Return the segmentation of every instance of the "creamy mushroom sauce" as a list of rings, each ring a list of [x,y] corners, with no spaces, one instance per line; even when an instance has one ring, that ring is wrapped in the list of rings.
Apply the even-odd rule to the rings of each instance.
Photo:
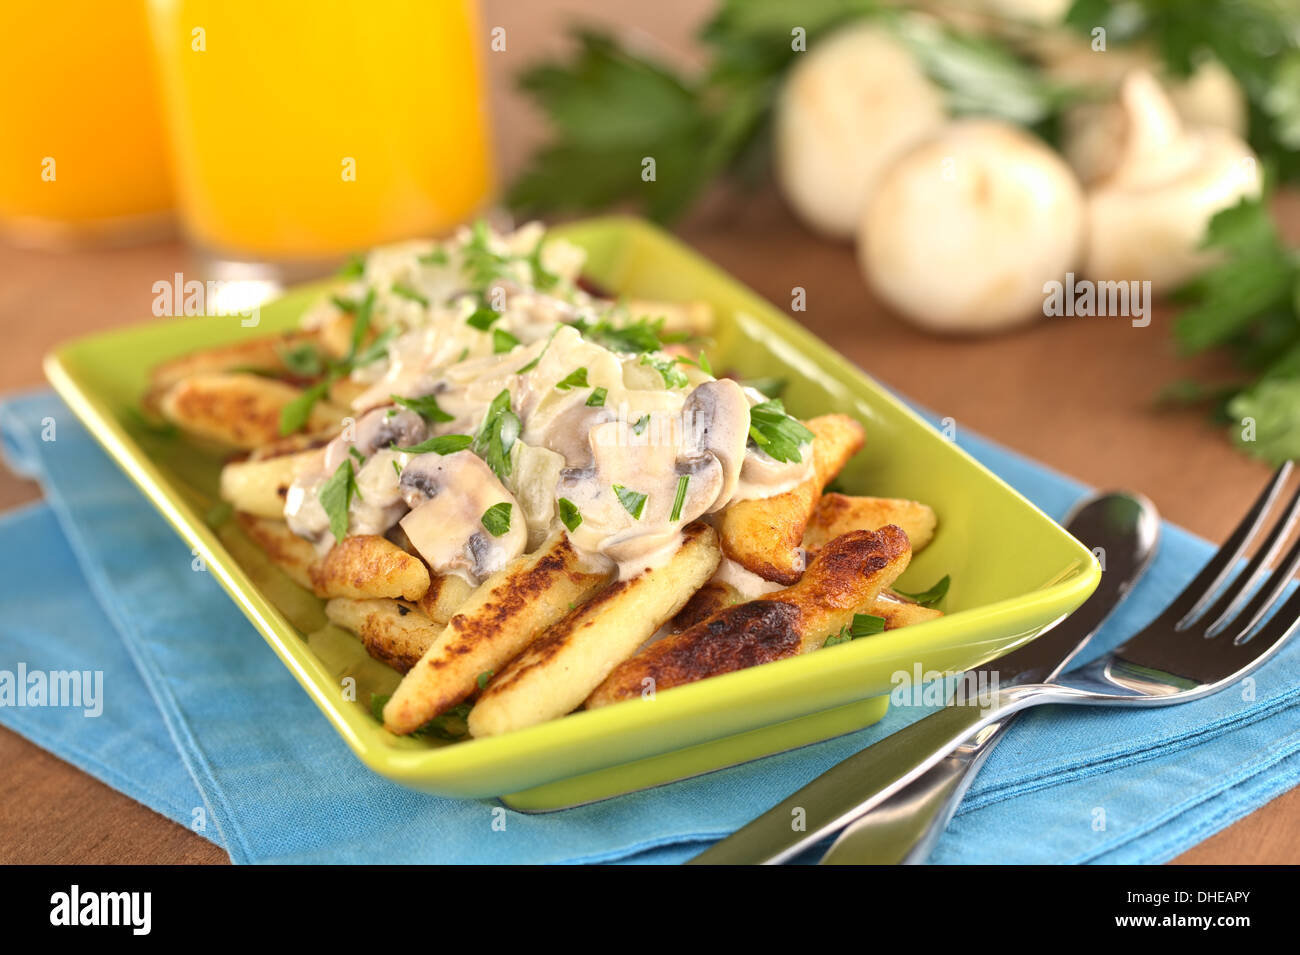
[[[356,416],[298,477],[287,494],[285,516],[291,528],[326,552],[334,543],[319,491],[343,461],[352,459],[358,492],[350,505],[348,534],[386,534],[398,524],[412,546],[436,573],[460,575],[475,584],[544,539],[560,519],[559,500],[571,501],[582,521],[566,530],[576,550],[613,561],[623,579],[664,560],[680,546],[681,526],[716,513],[732,501],[772,496],[791,489],[811,474],[811,449],[803,447],[800,462],[778,462],[749,443],[749,408],[764,396],[660,353],[615,352],[585,337],[571,322],[635,321],[614,303],[594,298],[575,284],[584,259],[582,251],[531,224],[507,236],[465,230],[448,243],[410,242],[373,251],[362,275],[342,293],[355,300],[374,290],[373,329],[395,329],[386,359],[352,373],[369,387],[352,403]],[[479,435],[492,402],[504,390],[520,425],[503,481],[472,449],[444,455],[400,452],[436,435]],[[410,398],[432,395],[451,420],[432,423],[393,402],[393,395]],[[511,505],[510,530],[495,537],[482,524],[484,512],[499,502]],[[309,327],[337,316],[339,307],[326,301],[306,316]],[[468,320],[490,302],[498,316],[485,331]],[[493,276],[475,287],[471,278],[486,249]],[[546,272],[546,292],[538,287],[538,266]],[[673,512],[684,475],[684,495],[675,518]]]

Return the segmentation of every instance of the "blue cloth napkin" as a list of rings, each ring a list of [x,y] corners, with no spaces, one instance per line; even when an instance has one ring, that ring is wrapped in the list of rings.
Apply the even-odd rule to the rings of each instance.
[[[43,483],[47,502],[0,516],[0,671],[90,670],[103,673],[102,714],[74,708],[0,706],[0,721],[59,756],[223,846],[235,862],[681,862],[845,757],[928,712],[920,707],[894,708],[881,723],[850,735],[698,778],[558,813],[531,816],[507,811],[505,830],[493,826],[495,801],[453,800],[419,794],[390,783],[363,768],[211,576],[193,568],[193,555],[53,394],[42,392],[10,397],[0,408],[0,429],[10,467]],[[1162,862],[1300,782],[1300,645],[1296,643],[1241,687],[1195,703],[1141,713],[1056,706],[1026,713],[996,750],[933,856],[933,862]],[[1098,654],[1152,618],[1211,553],[1209,544],[1166,524],[1161,553],[1146,578],[1095,641]],[[1086,490],[1076,483],[969,433],[959,443],[1057,518]]]

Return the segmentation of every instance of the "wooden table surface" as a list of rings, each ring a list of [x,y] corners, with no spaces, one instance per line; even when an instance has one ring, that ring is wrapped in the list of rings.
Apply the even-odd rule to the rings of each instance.
[[[1212,540],[1222,540],[1269,471],[1239,454],[1196,412],[1157,412],[1151,400],[1161,384],[1183,375],[1227,370],[1212,358],[1189,363],[1178,359],[1170,343],[1167,314],[1159,314],[1146,329],[1112,318],[1047,319],[1025,331],[992,339],[965,341],[938,339],[912,330],[876,303],[859,276],[852,249],[815,238],[794,221],[769,188],[747,198],[715,197],[677,230],[686,241],[776,304],[787,308],[795,285],[807,289],[807,312],[797,314],[812,330],[885,383],[957,422],[1094,486],[1138,489],[1153,499],[1164,517]],[[225,862],[226,854],[209,842],[121,795],[8,731],[0,730],[0,862]],[[154,280],[192,267],[183,244],[173,241],[110,251],[55,254],[0,248],[0,325],[8,343],[0,353],[0,387],[7,391],[41,384],[40,356],[61,340],[148,317]],[[601,20],[599,0],[548,0],[526,4],[487,0],[483,25],[507,27],[507,52],[487,55],[502,177],[517,170],[540,135],[539,121],[511,89],[510,75],[540,53],[563,49],[563,26],[575,19]],[[1190,863],[1300,862],[1300,787],[1188,851],[1176,861]],[[661,51],[666,59],[698,60],[689,37],[709,5],[698,0],[659,0],[657,4],[620,6],[617,31]],[[0,509],[39,497],[39,488],[0,470]],[[1282,204],[1285,221],[1300,230],[1300,201]]]

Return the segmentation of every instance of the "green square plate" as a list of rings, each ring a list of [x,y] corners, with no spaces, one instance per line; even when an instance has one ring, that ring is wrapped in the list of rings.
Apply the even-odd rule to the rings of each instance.
[[[168,318],[74,341],[46,357],[47,377],[106,449],[191,545],[362,761],[387,778],[424,791],[459,797],[501,796],[521,811],[558,808],[689,776],[854,730],[881,718],[898,673],[959,671],[984,663],[1022,644],[1086,600],[1101,575],[1094,557],[1065,531],[809,332],[661,231],[635,218],[604,218],[569,224],[556,231],[589,251],[588,275],[621,296],[674,300],[701,299],[713,303],[719,317],[711,363],[745,377],[775,376],[787,379],[786,405],[801,417],[838,410],[864,422],[869,444],[840,477],[849,492],[915,498],[936,508],[939,532],[899,581],[903,590],[922,590],[947,573],[953,579],[943,618],[613,706],[575,715],[498,737],[449,743],[392,736],[370,716],[370,694],[391,692],[399,677],[364,654],[359,642],[325,622],[321,602],[288,581],[228,521],[214,528],[205,520],[215,508],[219,459],[147,426],[136,409],[152,365],[191,350],[292,327],[320,287],[301,289],[263,308],[257,328],[244,328],[238,318]]]

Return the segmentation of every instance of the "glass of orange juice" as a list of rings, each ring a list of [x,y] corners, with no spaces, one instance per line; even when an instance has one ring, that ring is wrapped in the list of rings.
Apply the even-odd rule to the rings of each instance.
[[[258,263],[285,269],[316,265],[375,244],[445,231],[482,210],[494,187],[479,49],[481,39],[476,4],[469,0],[150,0],[150,15],[182,219],[187,234],[220,276],[220,264]]]
[[[129,239],[155,235],[169,227],[172,200],[159,100],[144,0],[56,0],[52,2],[7,1],[0,3],[0,192],[0,229],[23,245],[57,245]]]

